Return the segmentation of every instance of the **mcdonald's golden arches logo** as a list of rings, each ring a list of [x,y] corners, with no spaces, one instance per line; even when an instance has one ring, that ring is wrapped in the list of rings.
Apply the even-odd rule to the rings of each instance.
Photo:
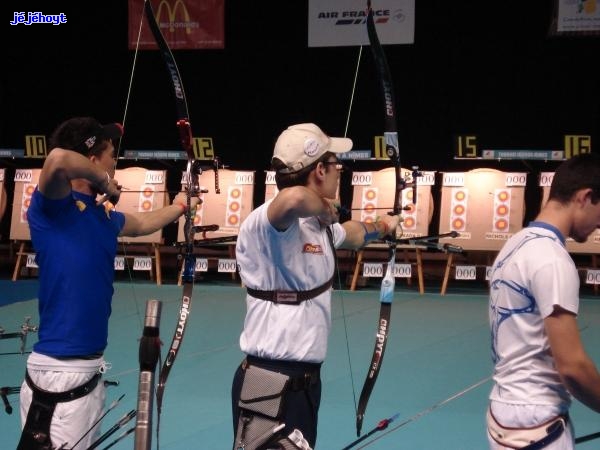
[[[175,0],[172,4],[170,0],[161,0],[156,11],[156,19],[159,26],[163,23],[163,14],[166,13],[169,26],[169,32],[173,33],[176,28],[185,28],[186,35],[191,33],[190,18],[187,6],[183,0]],[[178,10],[181,14],[182,21],[178,22],[175,21]]]

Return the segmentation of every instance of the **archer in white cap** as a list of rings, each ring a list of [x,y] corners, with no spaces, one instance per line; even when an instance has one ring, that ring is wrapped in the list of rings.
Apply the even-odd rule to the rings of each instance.
[[[270,417],[272,429],[285,422],[283,430],[265,438],[269,442],[280,442],[292,433],[300,432],[310,447],[314,448],[317,435],[317,421],[321,392],[320,367],[325,358],[331,322],[331,291],[335,267],[335,248],[359,248],[369,242],[395,231],[400,216],[384,216],[376,223],[349,221],[339,224],[340,202],[336,199],[342,166],[336,155],[352,150],[352,140],[345,138],[328,136],[314,123],[292,125],[282,132],[276,141],[271,163],[279,193],[275,197],[254,210],[242,224],[237,241],[236,254],[240,275],[247,290],[247,312],[240,340],[241,349],[246,355],[233,380],[232,393],[234,448],[243,447],[264,432],[264,417]],[[252,399],[278,394],[282,405],[276,412],[256,409]],[[263,389],[276,389],[278,393],[268,392]]]

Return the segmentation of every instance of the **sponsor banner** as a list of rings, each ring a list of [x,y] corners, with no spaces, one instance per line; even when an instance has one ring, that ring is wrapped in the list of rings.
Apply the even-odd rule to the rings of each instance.
[[[600,35],[600,0],[557,0],[555,23],[557,34],[569,34],[596,35]]]
[[[25,153],[25,149],[16,149],[4,148],[0,148],[0,157],[17,158],[23,158]]]
[[[369,44],[366,26],[366,19],[367,15],[366,4],[365,0],[309,0],[308,23],[308,47],[356,46]],[[415,0],[382,0],[373,5],[374,20],[378,36],[381,44],[414,44],[415,16]]]
[[[484,149],[482,152],[482,159],[490,159],[521,160],[542,160],[546,161],[550,160],[555,161],[559,161],[564,159],[564,151],[556,150],[539,150],[531,149],[533,150],[523,149]]]
[[[224,49],[224,0],[205,0],[201,2],[193,0],[150,0],[158,25],[165,39],[171,49]],[[153,50],[158,48],[143,12],[144,0],[129,0],[128,39],[129,49]],[[138,35],[142,16],[143,22],[138,46]]]
[[[337,154],[338,159],[343,160],[367,160],[371,159],[372,155],[371,150],[353,150],[346,152]]]

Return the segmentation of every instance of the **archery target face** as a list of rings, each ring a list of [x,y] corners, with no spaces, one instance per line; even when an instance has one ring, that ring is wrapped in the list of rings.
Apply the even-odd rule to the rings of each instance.
[[[23,184],[23,192],[21,202],[21,212],[20,217],[21,223],[26,224],[27,222],[27,212],[29,207],[31,203],[31,199],[36,187],[36,184],[28,183]]]
[[[413,201],[413,189],[404,189],[402,193],[402,200],[403,210],[402,215],[403,219],[402,226],[405,231],[416,231],[418,219],[417,218],[417,209]]]
[[[276,184],[275,177],[275,171],[266,171],[265,182],[265,202],[273,198],[277,195],[279,191]]]
[[[369,186],[362,189],[362,198],[360,216],[360,221],[368,223],[372,223],[376,221],[378,204],[378,188]]]
[[[254,171],[236,171],[222,168],[219,172],[219,182],[220,194],[216,193],[213,170],[204,171],[200,176],[200,186],[209,192],[200,195],[202,202],[198,207],[194,219],[194,225],[199,226],[218,225],[219,229],[215,231],[208,231],[204,233],[197,233],[195,239],[214,238],[228,236],[236,236],[242,223],[253,208]],[[179,222],[178,239],[179,243],[185,241],[183,230],[184,222],[183,217]]]
[[[393,209],[396,181],[395,168],[387,168],[378,171],[364,172],[353,172],[352,176],[353,194],[351,219],[368,223],[376,221],[378,216],[383,216]],[[428,235],[428,230],[433,214],[433,199],[431,193],[431,187],[435,180],[434,172],[422,172],[424,176],[419,178],[417,185],[417,204],[413,203],[413,190],[410,186],[402,190],[401,205],[408,208],[400,213],[404,221],[400,224],[398,237],[416,237]],[[412,172],[406,169],[400,169],[408,184],[413,182],[409,177]]]
[[[450,231],[464,232],[467,228],[468,193],[468,189],[464,188],[454,188],[451,194],[450,227]]]
[[[27,212],[30,205],[32,196],[38,182],[41,169],[16,169],[14,177],[13,208],[11,218],[10,239],[15,240],[31,240],[27,217]]]
[[[511,190],[508,188],[502,188],[500,189],[495,189],[494,194],[494,204],[492,226],[492,230],[495,232],[505,233],[509,231],[510,219],[510,208]]]
[[[242,202],[243,192],[241,188],[237,186],[228,186],[228,195],[226,209],[226,217],[225,221],[228,226],[239,228],[241,222],[241,218]]]
[[[462,247],[466,250],[486,250],[495,251],[500,250],[508,238],[521,229],[524,216],[524,193],[527,174],[502,172],[494,169],[475,169],[469,172],[443,173],[442,197],[439,234],[455,231],[461,234],[453,239],[447,238],[440,240],[445,243],[451,243]]]
[[[123,188],[119,201],[114,207],[116,211],[135,214],[142,213],[148,213],[160,209],[169,204],[169,198],[166,189],[166,171],[162,170],[151,170],[141,167],[132,167],[128,168],[116,170],[114,177]],[[133,237],[119,237],[119,242],[132,243],[162,243],[162,228],[149,235]]]
[[[138,212],[148,212],[152,211],[154,206],[153,204],[155,188],[153,185],[142,185],[140,188],[140,193],[138,203]]]

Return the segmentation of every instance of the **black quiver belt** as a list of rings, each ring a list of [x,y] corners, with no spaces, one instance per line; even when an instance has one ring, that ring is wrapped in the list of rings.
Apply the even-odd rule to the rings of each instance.
[[[57,403],[72,401],[85,396],[95,389],[101,377],[101,373],[97,373],[87,382],[77,387],[65,392],[52,392],[44,390],[35,385],[26,370],[25,379],[26,382],[33,392],[32,400],[18,446],[16,450],[51,450],[54,448],[50,438],[50,426],[53,414]]]

